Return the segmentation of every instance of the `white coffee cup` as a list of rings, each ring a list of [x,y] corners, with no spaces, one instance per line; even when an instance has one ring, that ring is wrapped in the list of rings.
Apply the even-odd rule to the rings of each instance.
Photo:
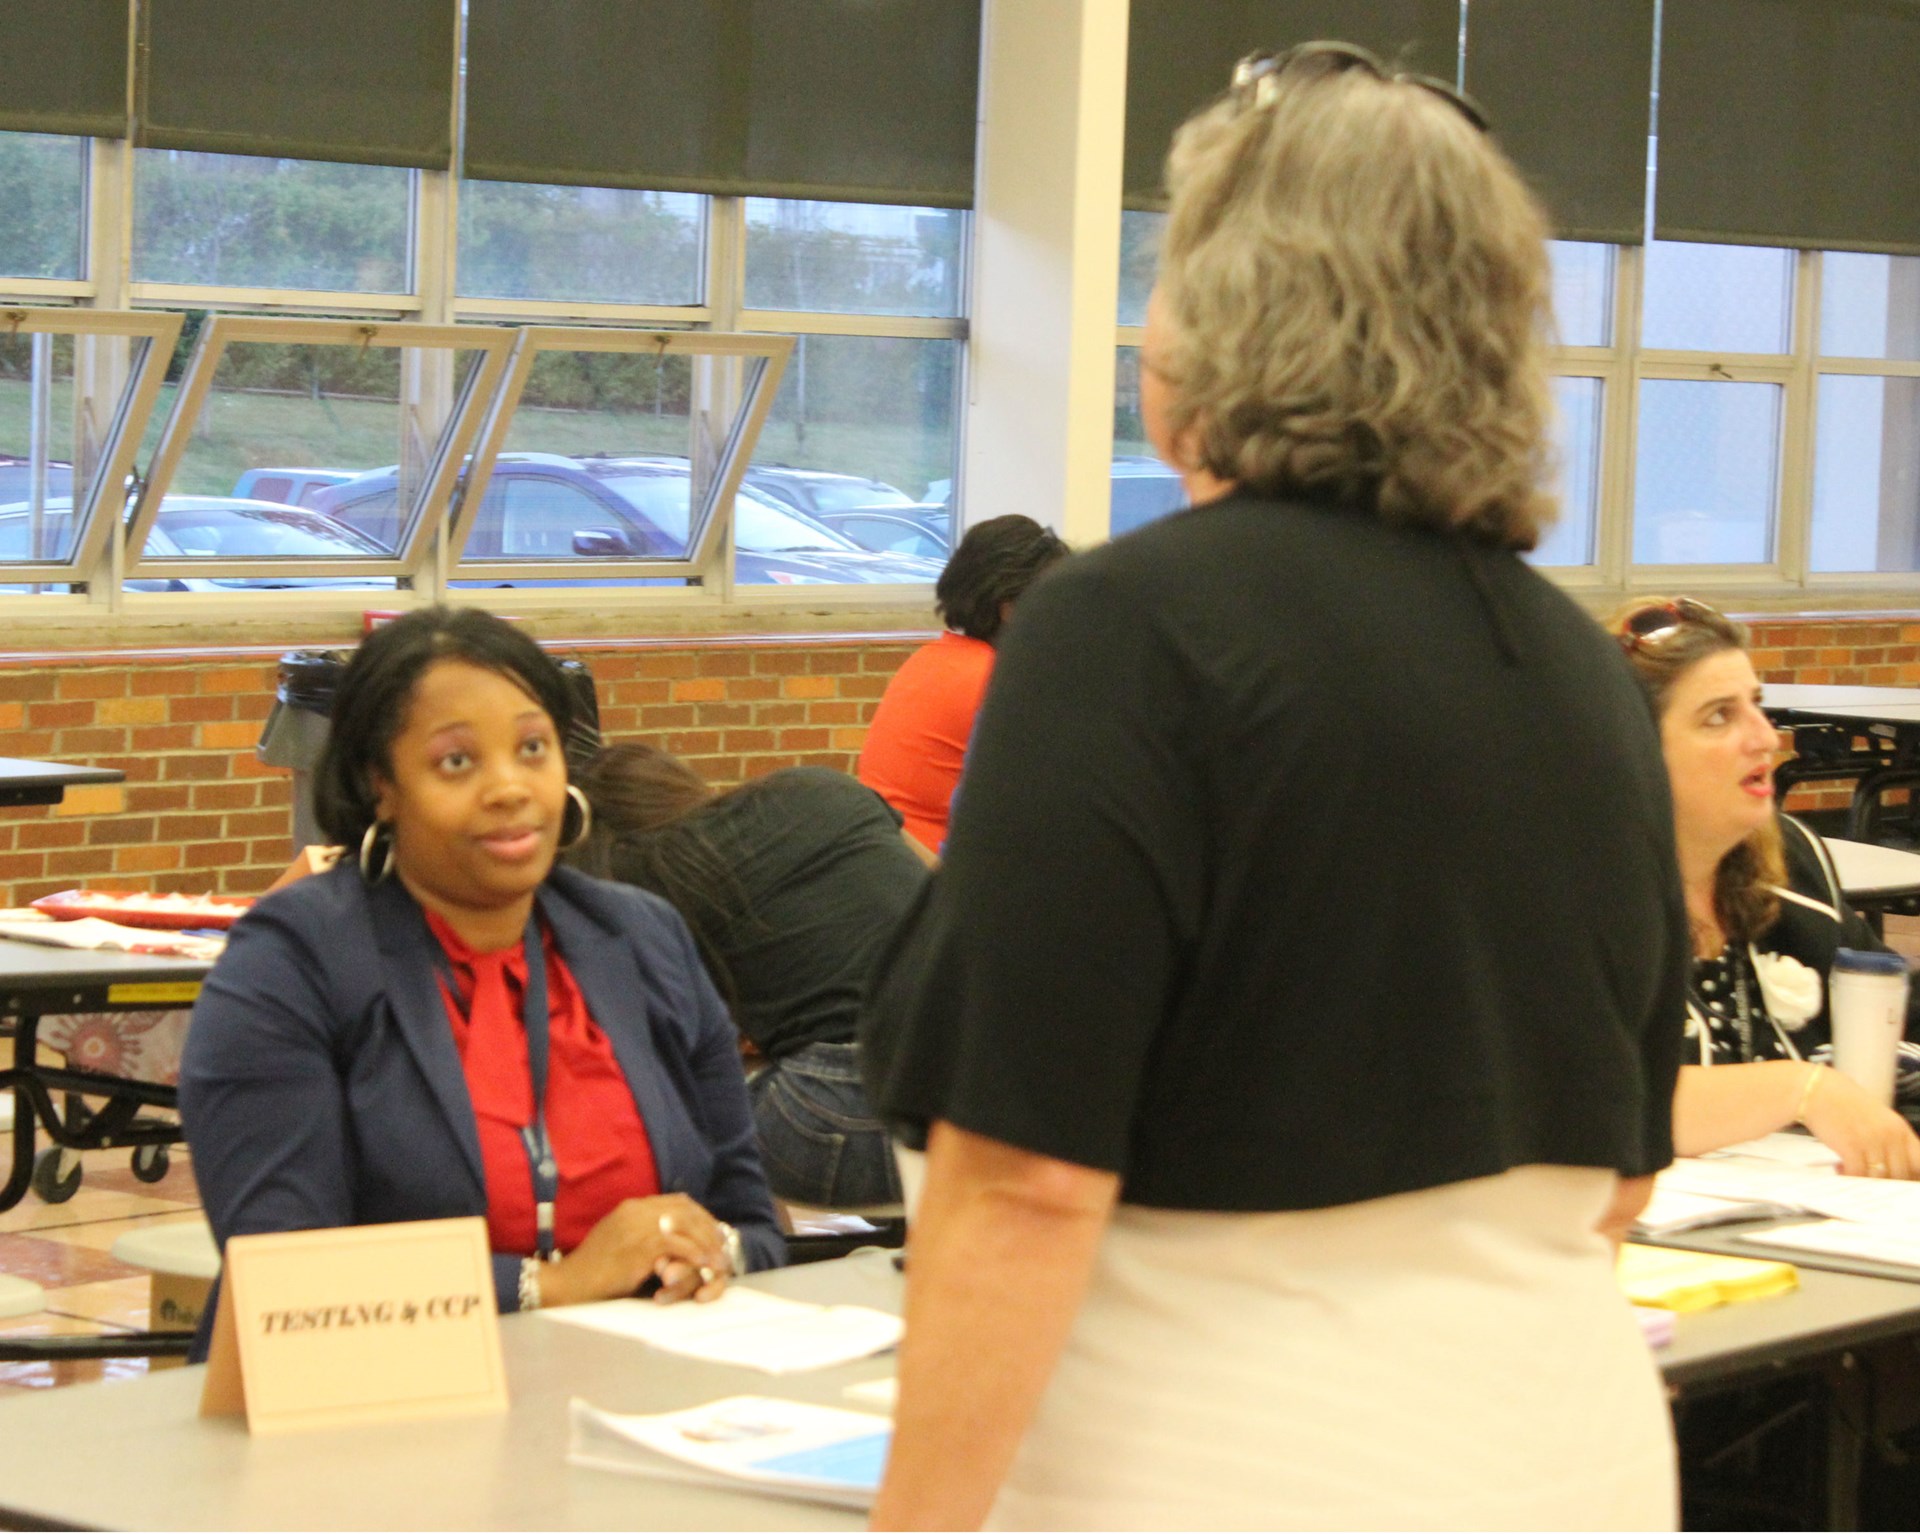
[[[1899,1045],[1903,1035],[1910,978],[1905,961],[1897,954],[1840,948],[1836,952],[1829,983],[1829,1005],[1832,1027],[1833,1065],[1879,1101],[1892,1105]]]

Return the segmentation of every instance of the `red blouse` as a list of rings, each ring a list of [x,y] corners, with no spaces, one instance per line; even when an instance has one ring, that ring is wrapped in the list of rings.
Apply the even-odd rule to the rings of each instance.
[[[607,1037],[594,1022],[566,964],[543,927],[550,1034],[546,1121],[559,1176],[555,1218],[556,1244],[562,1252],[572,1250],[623,1198],[652,1196],[660,1191],[654,1155],[637,1104]],[[486,1184],[490,1244],[494,1252],[531,1255],[537,1250],[533,1180],[520,1132],[533,1122],[532,1082],[524,1020],[526,965],[523,943],[491,954],[476,953],[437,914],[426,912],[428,924],[452,964],[454,987],[442,975],[441,988],[476,1116]],[[511,1016],[496,1016],[483,1004],[477,1016],[469,1016],[480,974],[492,963],[503,966]]]

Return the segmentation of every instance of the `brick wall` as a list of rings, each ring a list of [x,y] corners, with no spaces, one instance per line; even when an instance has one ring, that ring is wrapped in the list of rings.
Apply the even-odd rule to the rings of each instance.
[[[0,907],[76,886],[255,894],[290,860],[291,772],[259,764],[253,749],[272,704],[278,648],[207,654],[0,656],[0,755],[93,764],[125,771],[124,785],[70,790],[58,807],[0,808]],[[730,784],[783,766],[814,763],[851,771],[875,705],[893,672],[925,634],[879,638],[597,642],[549,647],[587,662],[597,679],[604,729],[613,739],[643,735],[687,759],[716,784]]]
[[[124,770],[125,785],[71,791],[60,807],[0,808],[0,906],[78,885],[255,893],[290,859],[291,774],[259,764],[252,749],[271,705],[278,649],[0,657],[0,755],[90,763]],[[586,641],[550,648],[586,660],[598,680],[604,727],[612,738],[644,735],[689,760],[717,785],[803,762],[851,770],[875,705],[893,671],[924,635]],[[1764,680],[1920,687],[1920,618],[1782,618],[1754,622],[1754,661]],[[1795,796],[1796,809],[1845,804],[1845,790],[1826,789]]]

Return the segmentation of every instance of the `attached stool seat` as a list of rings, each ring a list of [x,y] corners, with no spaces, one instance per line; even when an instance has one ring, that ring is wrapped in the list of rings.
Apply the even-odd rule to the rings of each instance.
[[[114,1241],[110,1254],[122,1262],[147,1269],[153,1274],[150,1305],[150,1326],[157,1330],[189,1330],[197,1325],[222,1261],[209,1225],[202,1218],[134,1230]]]
[[[11,1319],[36,1314],[44,1310],[44,1292],[41,1286],[28,1280],[0,1274],[0,1319]]]

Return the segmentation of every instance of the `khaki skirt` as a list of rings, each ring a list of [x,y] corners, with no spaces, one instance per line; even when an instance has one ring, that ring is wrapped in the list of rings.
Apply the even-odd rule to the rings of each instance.
[[[1673,1528],[1678,1515],[1670,1414],[1655,1362],[1613,1278],[1610,1248],[1592,1229],[1614,1187],[1610,1173],[1532,1165],[1499,1176],[1319,1211],[1251,1215],[1172,1212],[1121,1206],[1103,1242],[1087,1300],[989,1521],[993,1528]]]

